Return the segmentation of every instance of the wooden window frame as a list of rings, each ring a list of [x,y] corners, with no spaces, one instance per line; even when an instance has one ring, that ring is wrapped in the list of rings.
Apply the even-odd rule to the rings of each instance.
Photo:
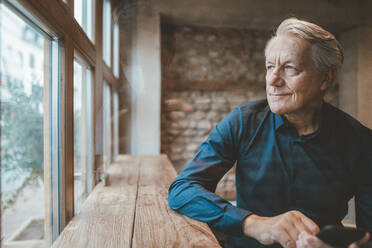
[[[93,187],[97,182],[99,176],[97,172],[102,170],[103,165],[102,144],[103,133],[101,128],[103,123],[102,112],[103,94],[98,94],[103,91],[103,79],[111,86],[111,93],[116,90],[120,80],[113,75],[112,64],[112,60],[110,68],[105,64],[103,57],[102,14],[103,0],[94,0],[94,7],[95,7],[93,28],[94,44],[88,37],[74,18],[74,0],[68,0],[65,2],[62,0],[55,1],[47,0],[8,0],[6,1],[16,5],[32,14],[39,21],[40,25],[53,32],[53,37],[57,37],[59,41],[60,59],[60,103],[59,107],[60,111],[60,152],[59,156],[60,168],[60,201],[58,202],[59,214],[57,217],[60,221],[58,231],[60,233],[72,218],[74,213],[74,174],[73,133],[73,62],[75,52],[78,52],[80,57],[91,66],[92,71],[93,127],[93,178],[92,177]],[[111,16],[115,11],[115,6],[119,6],[120,0],[110,0],[111,4]],[[55,236],[51,237],[51,241],[55,240],[59,233],[56,233]],[[111,18],[111,36],[113,28],[112,16]],[[113,59],[112,52],[112,43],[111,46],[111,60]]]

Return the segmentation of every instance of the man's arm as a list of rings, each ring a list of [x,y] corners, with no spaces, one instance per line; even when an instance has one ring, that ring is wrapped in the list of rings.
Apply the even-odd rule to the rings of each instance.
[[[239,139],[242,135],[242,118],[240,108],[235,108],[232,112],[227,115],[216,127],[211,133],[207,140],[203,143],[193,158],[170,186],[168,198],[169,206],[174,210],[195,219],[206,222],[213,228],[226,234],[238,236],[242,235],[242,222],[251,212],[234,206],[214,193],[217,183],[228,170],[232,167],[238,156]]]
[[[215,229],[223,233],[236,236],[246,235],[259,241],[263,244],[281,243],[283,247],[294,247],[298,234],[302,231],[313,233],[318,231],[317,225],[310,219],[298,211],[290,211],[278,216],[270,217],[261,217],[253,214],[248,210],[243,209],[233,206],[227,201],[213,193],[218,182],[222,177],[232,166],[238,157],[239,146],[240,142],[239,138],[244,136],[241,130],[250,128],[243,125],[240,108],[236,108],[217,125],[208,138],[201,146],[194,157],[171,185],[169,190],[168,201],[171,208],[185,215],[198,220],[206,222]]]

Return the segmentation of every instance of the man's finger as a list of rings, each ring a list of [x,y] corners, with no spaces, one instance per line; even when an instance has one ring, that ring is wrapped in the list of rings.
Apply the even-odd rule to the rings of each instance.
[[[320,230],[317,224],[309,218],[307,216],[303,215],[301,215],[301,219],[304,224],[306,225],[313,235],[317,234],[319,231]]]
[[[315,248],[333,248],[320,240],[315,236],[302,231],[299,237],[299,238],[301,242],[297,242],[303,246],[297,246],[297,248],[304,248],[308,247]]]
[[[299,236],[297,241],[296,242],[296,248],[314,248],[314,246],[309,243],[309,240],[310,234],[304,231],[302,231]]]
[[[291,237],[293,240],[297,240],[300,233],[300,230],[298,230],[295,224],[291,222],[290,221],[287,225],[287,226],[284,227],[286,231]]]
[[[360,240],[356,242],[355,242],[348,246],[348,248],[358,248],[363,245],[367,243],[370,238],[370,234],[367,232],[365,236]]]
[[[308,226],[303,223],[302,218],[300,218],[300,221],[297,221],[294,223],[297,229],[301,234],[301,232],[305,232],[309,234],[314,234],[312,230],[310,230]]]
[[[278,232],[280,231],[274,233],[275,239],[276,240],[280,243],[282,247],[287,248],[294,248],[296,247],[296,243],[287,232],[286,230],[281,230],[283,231]]]

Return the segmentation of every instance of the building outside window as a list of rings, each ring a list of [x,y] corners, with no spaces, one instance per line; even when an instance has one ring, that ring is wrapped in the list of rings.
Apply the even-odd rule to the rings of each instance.
[[[119,99],[117,91],[113,92],[113,158],[114,162],[117,158],[119,153]]]
[[[53,43],[49,37],[29,24],[32,21],[23,19],[16,15],[14,10],[1,3],[0,8],[0,67],[0,130],[1,140],[0,144],[1,210],[1,234],[3,247],[41,247],[45,245],[46,236],[50,234],[49,223],[46,223],[46,217],[53,213],[46,203],[49,199],[50,185],[50,177],[45,175],[49,173],[49,161],[51,148],[49,141],[45,143],[46,137],[45,129],[50,131],[55,128],[50,128],[49,107],[47,103],[51,81],[50,67],[51,49]]]
[[[111,146],[112,144],[111,129],[111,88],[107,82],[104,82],[103,111],[103,154],[104,170],[106,171],[109,166],[111,162]]]
[[[76,20],[80,25],[83,29],[91,41],[94,41],[94,28],[93,30],[94,24],[94,0],[74,0],[74,16]]]
[[[119,27],[118,23],[115,23],[113,30],[113,72],[114,76],[118,78],[119,76],[119,67],[120,63],[119,48],[120,43],[119,32]]]
[[[92,73],[90,69],[82,59],[76,57],[74,61],[74,211],[75,215],[79,212],[82,204],[92,189],[93,152],[92,141],[93,132],[92,123]]]
[[[107,66],[111,67],[111,5],[110,0],[104,0],[103,5],[103,59]]]

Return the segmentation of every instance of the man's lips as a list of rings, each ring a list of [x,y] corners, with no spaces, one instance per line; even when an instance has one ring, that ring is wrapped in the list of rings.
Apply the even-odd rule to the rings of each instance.
[[[286,96],[291,95],[291,93],[269,93],[270,96]]]

